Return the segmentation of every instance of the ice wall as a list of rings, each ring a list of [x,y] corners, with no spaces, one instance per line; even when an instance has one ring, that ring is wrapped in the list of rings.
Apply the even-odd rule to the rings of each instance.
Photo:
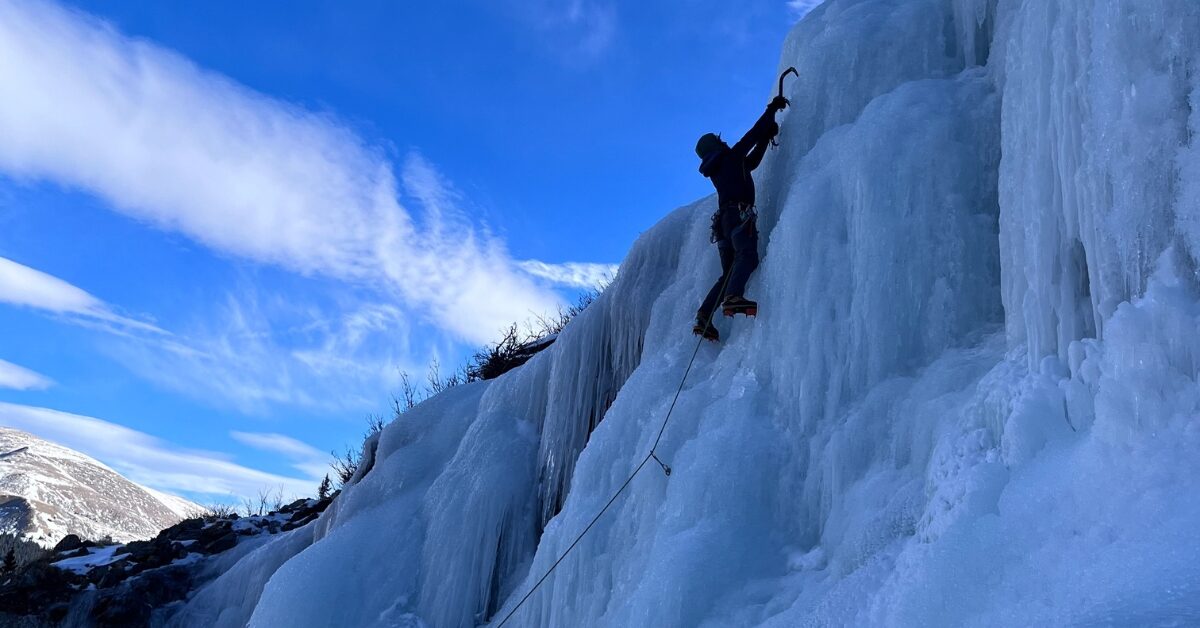
[[[1001,167],[1002,235],[1008,336],[1013,346],[1027,345],[1031,364],[1046,354],[1066,359],[1071,341],[1104,335],[1103,328],[1119,304],[1143,293],[1158,257],[1181,234],[1176,221],[1192,222],[1177,202],[1181,173],[1176,153],[1190,142],[1189,120],[1196,68],[1196,37],[1200,30],[1200,5],[1189,0],[1086,2],[1010,1],[1003,3],[1008,22],[998,37],[1004,40],[1002,122],[1006,158]]]
[[[1200,615],[1200,502],[1184,498],[1200,489],[1200,300],[1195,261],[1200,250],[1200,161],[1195,148],[1200,6],[1189,0],[829,0],[797,25],[785,44],[780,67],[799,67],[780,142],[758,173],[763,263],[748,289],[763,305],[758,320],[719,321],[723,344],[702,346],[658,451],[676,470],[669,479],[650,466],[513,618],[514,626],[897,626],[1190,624]],[[718,270],[707,232],[714,201],[707,199],[673,212],[635,243],[614,285],[566,329],[553,347],[499,380],[454,388],[400,417],[378,439],[372,470],[345,491],[316,525],[255,549],[195,596],[171,620],[178,625],[458,627],[497,623],[570,544],[649,450],[695,345],[689,331],[694,308]]]

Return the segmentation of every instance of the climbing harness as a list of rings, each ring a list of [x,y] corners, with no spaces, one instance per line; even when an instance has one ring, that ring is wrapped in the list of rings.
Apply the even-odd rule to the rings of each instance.
[[[757,217],[757,212],[756,205],[743,205],[739,207],[739,217],[742,222],[740,226],[735,229],[735,231],[743,228],[753,219]]]
[[[757,217],[756,205],[739,203],[736,208],[741,223],[728,234],[724,234],[722,229],[721,222],[722,212],[734,209],[734,206],[729,206],[719,209],[711,215],[710,238],[710,243],[716,244],[726,237],[732,238],[735,233],[737,233],[750,223],[752,219]]]

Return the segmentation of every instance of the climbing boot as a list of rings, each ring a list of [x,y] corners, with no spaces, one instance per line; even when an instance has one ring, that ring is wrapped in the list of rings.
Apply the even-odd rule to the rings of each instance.
[[[738,314],[743,314],[754,318],[757,314],[757,303],[739,296],[730,296],[723,301],[722,308],[723,314],[728,317],[731,317]]]
[[[693,328],[693,332],[694,334],[712,342],[718,342],[720,338],[718,330],[712,325],[706,321],[697,321]]]

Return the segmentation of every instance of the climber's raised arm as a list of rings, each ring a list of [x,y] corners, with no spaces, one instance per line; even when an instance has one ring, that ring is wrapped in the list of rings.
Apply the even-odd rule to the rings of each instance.
[[[766,152],[770,145],[770,142],[777,132],[777,126],[776,131],[769,136],[765,141],[760,141],[749,151],[744,160],[745,167],[747,171],[754,171],[760,164]]]
[[[750,169],[755,168],[761,160],[767,146],[779,131],[779,127],[775,120],[775,115],[788,105],[786,99],[777,96],[768,106],[766,110],[742,139],[731,147],[731,151],[739,157],[750,159],[752,152],[756,154]]]

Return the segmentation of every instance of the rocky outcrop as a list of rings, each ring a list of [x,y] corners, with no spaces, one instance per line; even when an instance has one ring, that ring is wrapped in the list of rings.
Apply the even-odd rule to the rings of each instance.
[[[236,514],[187,519],[163,530],[152,539],[117,545],[102,545],[70,534],[62,538],[47,557],[18,571],[0,578],[0,625],[41,626],[45,625],[134,627],[148,625],[155,610],[184,599],[202,582],[202,565],[251,537],[291,532],[315,521],[332,501],[331,497],[323,500],[299,500],[267,515],[240,517]]]

